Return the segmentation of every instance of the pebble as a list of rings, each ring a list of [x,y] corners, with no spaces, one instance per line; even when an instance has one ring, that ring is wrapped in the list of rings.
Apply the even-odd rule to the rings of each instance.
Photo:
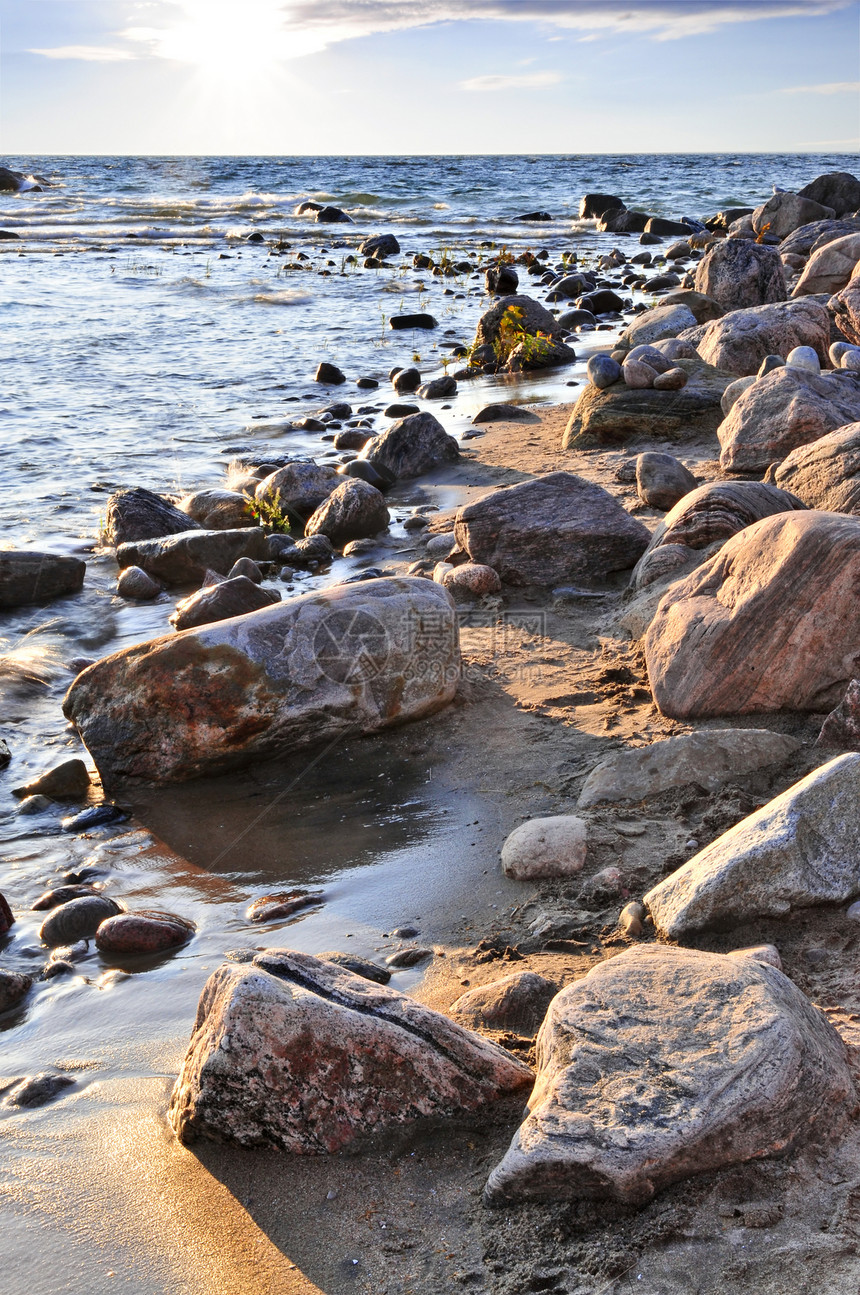
[[[121,912],[120,906],[109,898],[99,895],[89,895],[74,899],[55,908],[41,925],[39,936],[43,943],[52,946],[62,945],[93,937],[101,924],[107,919]]]
[[[138,566],[129,566],[120,572],[117,582],[117,595],[128,600],[147,601],[156,598],[164,589],[163,585]]]
[[[71,1076],[54,1073],[41,1073],[31,1077],[27,1077],[8,1091],[5,1100],[5,1105],[29,1108],[39,1107],[52,1100],[62,1092],[75,1084],[75,1080]]]
[[[406,939],[413,938],[419,934],[419,930],[415,927],[411,925],[407,925],[394,929],[392,933],[392,937],[399,939]]]
[[[772,354],[765,357],[760,366],[755,377],[761,378],[778,368],[785,367],[786,361],[782,356],[776,354]]]
[[[798,369],[815,374],[820,373],[820,362],[814,348],[807,346],[799,346],[790,351],[786,359],[786,367]]]
[[[18,797],[46,796],[50,798],[75,799],[85,796],[90,788],[90,775],[86,765],[81,759],[75,758],[64,762],[30,782],[20,787],[12,789],[12,794]]]
[[[386,965],[395,969],[404,969],[413,967],[433,955],[432,949],[413,947],[400,950],[386,957]]]
[[[196,929],[194,923],[174,915],[163,913],[121,913],[102,922],[95,935],[96,946],[101,952],[134,956],[151,955],[169,951],[182,946],[189,940]]]
[[[262,896],[253,901],[248,908],[245,915],[248,920],[258,923],[288,917],[306,908],[323,902],[324,896],[322,891],[310,892],[295,890],[294,891],[273,893]]]
[[[834,367],[840,367],[843,356],[847,353],[853,350],[860,350],[859,348],[845,341],[839,341],[831,344],[829,348],[829,356]]]
[[[31,795],[22,800],[17,807],[17,814],[26,816],[38,814],[50,809],[53,802],[44,795]]]
[[[643,905],[636,901],[632,901],[623,908],[619,917],[619,924],[626,934],[636,938],[643,934],[646,914]]]
[[[73,816],[64,819],[61,825],[63,830],[67,832],[83,832],[95,827],[126,820],[129,816],[127,812],[112,804],[107,803],[90,807]]]
[[[590,357],[587,363],[586,369],[589,380],[596,387],[601,390],[607,388],[620,380],[622,376],[622,367],[612,356],[605,354],[597,354]]]
[[[625,361],[622,367],[623,376],[627,387],[635,389],[648,389],[653,388],[655,379],[657,375],[655,370],[642,361]]]
[[[688,380],[688,376],[685,370],[679,367],[670,369],[662,374],[658,374],[653,383],[654,389],[664,391],[674,391],[683,389],[687,384]]]

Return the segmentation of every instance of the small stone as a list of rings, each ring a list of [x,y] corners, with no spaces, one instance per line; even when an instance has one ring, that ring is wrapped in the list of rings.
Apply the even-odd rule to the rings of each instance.
[[[238,559],[228,573],[227,580],[242,576],[248,578],[257,585],[261,584],[263,580],[263,575],[258,565],[253,559],[247,557],[243,557]]]
[[[170,951],[182,946],[189,940],[196,929],[194,923],[171,914],[121,913],[102,922],[95,934],[95,943],[100,952],[118,955],[135,956],[152,955]]]
[[[68,1075],[52,1073],[41,1073],[34,1076],[25,1078],[8,1092],[5,1099],[5,1105],[29,1108],[39,1107],[46,1104],[75,1083],[75,1079]]]
[[[445,375],[419,386],[416,393],[421,399],[444,399],[457,393],[457,383],[453,376]]]
[[[782,970],[782,962],[778,949],[773,944],[762,944],[755,946],[745,947],[730,951],[729,956],[737,958],[748,958]]]
[[[0,936],[5,935],[14,923],[15,918],[9,905],[4,896],[0,893]]]
[[[635,478],[639,498],[649,506],[669,510],[681,499],[696,487],[698,483],[692,473],[672,455],[654,452],[646,452],[638,456],[635,463]]]
[[[608,354],[598,354],[590,357],[587,363],[586,370],[589,379],[593,385],[599,389],[605,389],[622,379],[622,366]]]
[[[839,369],[854,372],[860,372],[860,348],[847,351],[842,356]]]
[[[302,910],[324,901],[324,894],[320,891],[311,892],[295,890],[287,892],[280,892],[264,895],[253,901],[246,911],[245,917],[252,922],[259,923],[289,917]]]
[[[386,958],[386,965],[396,970],[412,968],[433,955],[433,950],[417,947],[410,947],[398,951]]]
[[[583,819],[570,815],[561,815],[528,820],[510,833],[502,848],[501,855],[502,868],[505,874],[515,880],[530,880],[535,878],[569,876],[580,872],[585,861],[587,845],[587,824]]]
[[[648,389],[653,388],[655,379],[657,375],[655,370],[643,362],[625,360],[622,369],[624,380],[627,387],[633,389]]]
[[[416,937],[419,933],[418,929],[411,925],[405,925],[394,929],[391,934],[394,938],[401,939],[408,939]]]
[[[531,1036],[537,1032],[549,1005],[558,990],[555,983],[533,972],[520,971],[488,984],[475,987],[456,1000],[449,1009],[450,1015],[461,1024],[471,1029],[510,1030],[522,1035]]]
[[[769,373],[778,368],[785,367],[787,361],[781,356],[776,354],[772,354],[765,357],[762,361],[755,378],[760,378],[765,376]]]
[[[845,916],[850,920],[860,922],[860,901],[855,901],[846,909]]]
[[[23,974],[0,968],[0,1013],[6,1012],[13,1007],[26,995],[33,983],[32,977]]]
[[[105,896],[93,894],[71,900],[52,910],[49,917],[43,922],[39,932],[40,939],[49,946],[69,944],[81,939],[89,939],[95,935],[100,925],[108,918],[121,912],[120,905]]]
[[[46,796],[52,799],[77,799],[86,795],[90,787],[90,776],[86,765],[82,760],[75,758],[63,763],[21,787],[13,789],[13,795],[20,797]]]
[[[683,389],[687,385],[688,376],[685,370],[679,367],[670,369],[663,373],[656,376],[653,382],[653,389],[664,391],[675,391]]]
[[[385,417],[396,419],[409,416],[420,412],[419,406],[408,403],[402,403],[395,402],[385,408],[384,413]]]
[[[644,930],[644,924],[646,913],[643,904],[632,900],[622,910],[619,917],[619,924],[626,934],[634,938],[641,936]]]
[[[384,985],[388,984],[391,978],[391,971],[357,955],[337,952],[326,952],[316,955],[319,959],[334,963],[357,975],[374,983]],[[252,955],[246,960],[250,961],[254,955],[254,951],[248,951]]]
[[[18,815],[35,815],[44,812],[52,807],[52,801],[46,796],[41,794],[28,796],[20,802],[17,808]]]
[[[452,567],[444,573],[441,583],[453,593],[455,597],[459,594],[478,598],[497,593],[503,588],[498,573],[490,566],[477,563],[467,563],[462,565]]]
[[[818,355],[812,346],[797,346],[790,351],[786,358],[786,367],[809,372],[816,375],[820,373],[820,363]]]
[[[314,380],[319,383],[334,385],[338,385],[343,384],[346,380],[344,373],[336,366],[328,362],[321,362],[317,369]]]
[[[164,585],[137,566],[128,566],[120,572],[117,583],[117,595],[130,600],[143,601],[154,599],[164,590]]]

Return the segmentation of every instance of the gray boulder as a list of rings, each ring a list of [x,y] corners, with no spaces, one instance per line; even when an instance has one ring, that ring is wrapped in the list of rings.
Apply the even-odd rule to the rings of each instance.
[[[833,1134],[848,1120],[857,1101],[842,1039],[827,1019],[780,970],[757,960],[654,945],[627,951],[600,964],[553,999],[537,1040],[538,1074],[525,1119],[501,1163],[492,1171],[484,1193],[489,1204],[540,1199],[607,1198],[640,1205],[667,1184],[729,1165],[782,1154],[809,1134]]]
[[[256,490],[256,499],[269,508],[273,508],[282,515],[303,524],[323,501],[337,488],[341,480],[334,467],[318,464],[312,460],[294,460],[262,480]]]
[[[467,1028],[479,1030],[509,1031],[528,1036],[536,1033],[558,988],[555,983],[533,972],[520,971],[493,982],[470,989],[451,1005],[448,1013],[459,1023]]]
[[[810,508],[833,512],[860,515],[860,421],[855,421],[794,450],[776,468],[773,479],[778,486],[793,493]]]
[[[619,339],[619,349],[630,349],[642,345],[649,345],[664,339],[675,338],[686,329],[697,326],[697,317],[685,302],[663,303],[640,314],[635,321],[628,326]]]
[[[24,550],[0,550],[0,607],[9,608],[39,603],[76,593],[82,588],[86,569],[85,561],[72,556]]]
[[[636,481],[638,497],[648,506],[669,510],[692,490],[696,488],[697,482],[692,473],[672,455],[647,451],[636,458]]]
[[[364,481],[350,478],[343,482],[310,517],[306,526],[306,535],[322,534],[328,537],[334,545],[341,546],[351,540],[374,536],[387,529],[390,521],[390,515],[383,496],[378,489]]]
[[[142,487],[137,487],[113,493],[107,502],[104,536],[107,543],[117,547],[124,543],[158,538],[191,530],[197,526],[197,521],[164,498]]]
[[[359,457],[371,465],[380,475],[389,480],[417,477],[444,464],[457,461],[460,456],[459,447],[455,439],[446,433],[444,428],[435,416],[428,412],[421,412],[397,420],[364,448]]]
[[[797,448],[814,442],[826,434],[860,418],[860,375],[841,370],[817,375],[789,366],[775,369],[756,381],[738,397],[716,431],[721,447],[720,465],[726,472],[762,472]]]
[[[706,325],[694,342],[699,354],[707,363],[741,376],[756,374],[762,362],[768,355],[775,354],[785,357],[797,346],[811,346],[825,366],[830,342],[830,320],[825,307],[809,299],[799,299],[734,311]]]
[[[670,788],[693,783],[711,793],[724,783],[759,768],[782,763],[798,750],[801,744],[796,738],[759,729],[712,729],[655,742],[647,746],[613,753],[594,767],[584,784],[577,803],[580,809],[603,803],[637,802]]]
[[[540,303],[525,295],[520,294],[503,297],[480,317],[476,331],[475,346],[487,346],[492,347],[498,342],[502,320],[506,313],[513,308],[521,313],[517,316],[519,327],[532,336],[542,333],[552,337],[560,337],[564,330],[553,315]]]
[[[163,538],[123,544],[117,549],[117,560],[121,569],[134,566],[168,585],[201,584],[208,570],[225,576],[240,557],[249,557],[255,560],[265,560],[268,554],[265,530],[257,527],[218,531],[195,530]]]
[[[395,236],[390,233],[386,233],[369,237],[363,240],[359,246],[359,252],[362,256],[380,258],[399,254],[401,250],[400,244]]]
[[[856,808],[860,791],[860,754],[851,753],[836,757],[742,820],[648,892],[644,899],[660,935],[677,941],[703,929],[732,925],[762,917],[784,917],[792,911],[826,903],[846,902],[860,894],[860,870],[857,865],[860,837]]]
[[[192,1038],[171,1099],[170,1120],[181,1142],[189,1143],[201,1138],[277,1148],[297,1155],[338,1152],[359,1138],[429,1117],[448,1117],[476,1110],[531,1085],[532,1071],[504,1050],[403,994],[359,976],[336,964],[285,949],[256,955],[251,965],[224,964],[209,978],[202,992]]]
[[[778,192],[753,212],[752,219],[752,230],[757,235],[766,234],[782,239],[802,226],[811,222],[836,218],[833,209],[791,192]]]
[[[827,243],[812,254],[792,292],[793,297],[822,293],[835,294],[848,284],[860,259],[860,233],[854,233]]]
[[[850,217],[839,220],[815,221],[801,227],[781,242],[779,249],[781,256],[792,255],[799,255],[806,258],[826,244],[847,235],[860,232],[860,217]]]
[[[853,174],[844,172],[832,172],[820,175],[798,191],[798,196],[833,209],[837,218],[860,209],[860,181]]]
[[[556,472],[498,490],[459,509],[455,522],[455,538],[472,562],[491,566],[505,582],[516,585],[555,586],[572,580],[603,581],[610,573],[632,567],[648,545],[648,532],[605,489],[570,472]]]
[[[645,639],[645,655],[653,696],[662,713],[673,718],[688,719],[781,710],[827,711],[841,699],[850,679],[860,675],[860,608],[852,591],[860,577],[860,519],[817,511],[791,511],[765,518],[731,538],[697,570],[672,586],[660,603]]]
[[[442,587],[424,579],[400,578],[345,584],[299,596],[260,611],[140,644],[98,661],[76,677],[64,701],[64,714],[75,724],[108,788],[129,778],[165,784],[209,774],[321,744],[339,735],[368,733],[432,713],[452,700],[459,676],[459,648],[456,615],[452,598]]]
[[[726,240],[714,243],[696,267],[695,290],[715,300],[726,312],[786,300],[787,294],[783,265],[775,248],[745,240]]]
[[[180,510],[204,529],[211,530],[236,528],[256,525],[252,501],[244,494],[237,491],[225,490],[204,490],[183,498],[180,502]]]
[[[568,449],[597,444],[618,444],[641,437],[677,441],[694,440],[714,433],[722,418],[721,397],[735,375],[715,368],[699,359],[692,360],[680,359],[675,363],[688,377],[684,388],[673,391],[632,388],[621,381],[602,390],[590,384],[584,388],[572,413],[563,437],[563,448]]]
[[[860,265],[858,265],[846,286],[833,296],[828,303],[828,308],[832,311],[836,325],[847,340],[854,345],[860,345]]]
[[[212,586],[203,588],[178,603],[169,620],[176,630],[180,631],[243,615],[269,606],[281,599],[276,591],[266,590],[246,576],[240,575],[220,582]]]

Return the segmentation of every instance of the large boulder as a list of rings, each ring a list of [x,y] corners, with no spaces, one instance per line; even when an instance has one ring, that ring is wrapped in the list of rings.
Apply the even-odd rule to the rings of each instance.
[[[330,494],[341,484],[342,479],[333,467],[319,464],[312,460],[294,460],[262,480],[255,491],[257,501],[266,509],[271,509],[301,526]]]
[[[817,375],[791,367],[779,367],[754,382],[735,401],[717,431],[721,447],[720,465],[727,472],[761,472],[797,448],[814,442],[826,434],[860,417],[860,375],[839,371]]]
[[[858,265],[845,287],[831,298],[829,305],[837,325],[846,339],[853,344],[860,345],[860,265]]]
[[[311,516],[305,527],[305,535],[324,534],[336,545],[343,545],[351,540],[370,537],[387,529],[390,521],[390,515],[383,496],[379,490],[362,480],[349,478],[338,487]]]
[[[778,252],[772,247],[747,240],[727,239],[714,243],[696,267],[695,290],[716,300],[727,312],[785,300],[787,295],[783,266]]]
[[[205,530],[230,529],[257,525],[253,502],[245,494],[230,490],[203,490],[181,499],[179,509]]]
[[[110,496],[106,508],[104,535],[106,542],[116,547],[124,543],[158,538],[188,531],[199,523],[168,500],[141,486],[119,491]]]
[[[347,584],[309,593],[253,613],[134,646],[99,661],[78,675],[64,700],[64,713],[75,724],[107,787],[129,778],[159,783],[180,781],[326,742],[339,735],[367,733],[429,714],[452,700],[458,679],[459,651],[456,614],[451,596],[440,586],[422,579],[398,578]]]
[[[783,917],[793,910],[847,901],[860,894],[860,822],[856,813],[860,788],[860,754],[843,754],[817,769],[723,834],[648,892],[644,899],[660,935],[677,941],[703,929],[729,926],[761,917]]]
[[[600,964],[553,999],[537,1040],[538,1075],[525,1118],[502,1162],[492,1171],[484,1194],[489,1203],[540,1199],[611,1198],[630,1204],[642,1204],[664,1185],[698,1174],[784,1152],[808,1135],[832,1133],[853,1113],[856,1100],[844,1044],[832,1025],[782,972],[757,960],[654,945],[627,951]]]
[[[516,294],[503,297],[498,301],[480,317],[476,331],[475,346],[494,346],[499,340],[503,317],[512,308],[520,312],[518,316],[518,326],[526,333],[534,337],[540,333],[552,337],[560,337],[564,331],[555,317],[540,303],[525,295]]]
[[[831,219],[835,218],[835,211],[831,208],[794,193],[783,191],[775,194],[752,213],[752,230],[757,235],[767,234],[782,239],[803,225],[815,221]]]
[[[597,764],[586,779],[578,800],[579,809],[602,803],[637,802],[672,787],[693,783],[711,792],[727,781],[762,767],[783,762],[800,747],[800,741],[789,736],[759,729],[714,729],[667,739],[642,747],[615,752]]]
[[[645,639],[646,662],[653,695],[663,715],[686,719],[787,709],[826,711],[840,700],[850,679],[860,674],[860,606],[853,592],[860,577],[860,519],[817,511],[791,511],[762,520],[728,540],[717,553],[686,578],[673,585],[661,601]]]
[[[807,257],[828,243],[847,235],[860,232],[860,217],[849,217],[838,220],[815,221],[800,227],[785,239],[778,247],[781,257],[791,254]]]
[[[434,415],[426,411],[409,415],[394,422],[379,436],[370,441],[359,456],[360,460],[366,461],[384,478],[390,480],[417,477],[446,463],[455,462],[459,457],[459,447],[457,441],[447,433],[442,425]]]
[[[695,344],[699,354],[707,363],[740,376],[756,374],[766,356],[776,353],[784,358],[798,346],[810,346],[815,350],[822,365],[827,364],[830,341],[830,321],[826,307],[818,303],[802,298],[787,302],[770,304],[734,311],[707,324]]]
[[[833,209],[837,218],[860,209],[860,181],[853,174],[844,172],[833,172],[820,175],[798,191],[798,197],[807,199]]]
[[[44,602],[78,592],[82,588],[86,569],[85,561],[69,555],[10,549],[0,551],[0,607],[9,608]]]
[[[675,302],[670,304],[662,304],[640,314],[627,328],[619,339],[618,345],[619,349],[632,349],[640,345],[649,345],[668,338],[675,338],[686,329],[697,326],[697,317],[687,304]]]
[[[644,232],[649,221],[648,214],[639,211],[624,209],[613,209],[605,212],[597,220],[597,228],[600,232],[623,233],[640,233]]]
[[[774,479],[778,486],[793,493],[810,508],[825,511],[860,515],[860,421],[855,421],[791,452],[775,470]]]
[[[594,444],[618,444],[641,437],[676,441],[695,440],[714,433],[722,418],[721,399],[726,388],[734,379],[734,374],[717,369],[701,360],[680,359],[672,363],[686,373],[688,381],[684,387],[675,391],[631,388],[621,381],[602,390],[592,384],[585,387],[574,408],[563,437],[563,448],[567,449]]]
[[[209,570],[226,576],[236,561],[243,557],[264,561],[268,555],[266,533],[261,527],[211,531],[195,530],[162,538],[122,544],[117,550],[117,560],[121,569],[134,566],[168,585],[200,584]]]
[[[473,562],[490,566],[510,585],[554,586],[569,581],[602,582],[610,573],[631,568],[647,547],[649,536],[644,526],[636,520],[603,488],[570,472],[556,472],[501,489],[461,508],[456,515],[454,537]]]
[[[662,548],[681,545],[690,550],[701,551],[724,542],[740,531],[767,517],[804,506],[800,501],[788,492],[768,483],[713,481],[697,487],[683,496],[658,524],[650,539],[648,547],[634,574],[633,582],[638,586],[644,583],[638,578],[640,569],[651,562],[651,555]]]
[[[793,297],[822,293],[834,294],[847,285],[860,261],[860,233],[854,233],[827,243],[813,253],[792,292]]]
[[[202,1138],[278,1148],[296,1155],[338,1152],[357,1139],[417,1120],[469,1113],[530,1086],[533,1076],[528,1067],[494,1044],[405,995],[353,973],[340,965],[288,950],[275,950],[257,955],[249,965],[225,964],[211,975],[202,992],[190,1045],[171,1098],[170,1119],[179,1139],[186,1143]]]
[[[590,193],[584,195],[581,199],[578,213],[579,219],[598,218],[610,211],[625,211],[625,205],[622,199],[616,196],[599,193]]]

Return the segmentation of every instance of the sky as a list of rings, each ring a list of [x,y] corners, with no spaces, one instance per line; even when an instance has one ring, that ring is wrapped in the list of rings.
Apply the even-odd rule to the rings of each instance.
[[[103,154],[353,154],[860,151],[860,0],[442,0],[0,0],[0,150],[4,155]]]

